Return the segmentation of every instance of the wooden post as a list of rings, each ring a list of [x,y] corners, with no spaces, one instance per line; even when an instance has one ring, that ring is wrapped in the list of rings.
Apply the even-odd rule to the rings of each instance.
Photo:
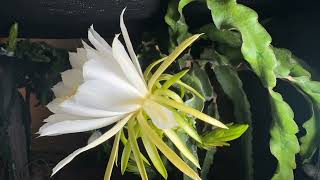
[[[27,132],[25,124],[29,121],[29,113],[26,107],[25,101],[17,90],[14,69],[15,71],[14,63],[18,61],[13,58],[4,56],[0,56],[0,140],[1,144],[0,149],[0,180],[30,180],[28,157],[29,147],[26,134]]]

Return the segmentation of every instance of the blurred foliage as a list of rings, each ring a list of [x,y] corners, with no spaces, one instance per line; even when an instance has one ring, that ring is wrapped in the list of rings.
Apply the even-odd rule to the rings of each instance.
[[[43,42],[31,42],[27,40],[18,41],[17,45],[16,50],[14,55],[19,59],[19,63],[25,67],[20,71],[18,82],[18,87],[25,87],[31,92],[35,93],[37,97],[40,102],[40,104],[45,105],[52,100],[53,96],[51,89],[57,82],[61,81],[60,73],[70,68],[69,60],[68,51],[64,49],[55,48]]]
[[[3,47],[0,53],[5,55],[14,57],[16,59],[14,63],[16,66],[16,84],[18,88],[26,88],[27,93],[35,93],[39,100],[40,104],[45,105],[52,100],[53,96],[51,89],[57,82],[61,81],[60,73],[70,68],[68,50],[59,48],[55,48],[51,46],[44,42],[32,42],[29,40],[18,40],[18,25],[14,24],[11,28],[9,34],[8,42]]]
[[[9,32],[8,41],[4,44],[0,45],[1,66],[10,73],[3,77],[4,80],[10,78],[10,82],[1,82],[9,84],[1,91],[1,95],[8,98],[3,99],[1,106],[10,108],[10,110],[19,112],[16,108],[24,110],[22,114],[16,114],[15,117],[23,117],[17,122],[20,126],[25,128],[25,132],[16,132],[17,134],[21,133],[25,133],[25,136],[16,138],[21,138],[26,137],[26,139],[18,139],[13,143],[25,142],[27,146],[25,150],[21,151],[20,160],[21,162],[25,157],[30,159],[31,137],[30,96],[31,92],[35,94],[39,100],[39,104],[45,105],[53,99],[52,86],[61,80],[60,72],[70,68],[68,57],[68,50],[55,48],[43,42],[31,42],[28,40],[18,40],[18,24],[13,24]],[[11,154],[16,151],[16,146],[9,142],[8,129],[11,123],[9,118],[12,117],[6,112],[1,112],[0,132],[0,138],[3,143],[0,152],[1,158],[4,162],[6,173],[10,173],[4,177],[14,180],[19,180],[23,178],[21,172],[27,171],[28,166],[24,167],[21,169],[15,165],[14,159],[15,161],[16,154]],[[17,90],[19,88],[25,88],[25,102]],[[20,96],[20,104],[11,104],[18,102],[12,97]],[[8,95],[7,91],[11,91],[11,94],[15,94],[15,96]]]

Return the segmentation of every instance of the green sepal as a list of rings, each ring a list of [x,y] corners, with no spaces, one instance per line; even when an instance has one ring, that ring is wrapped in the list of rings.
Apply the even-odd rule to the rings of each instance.
[[[230,125],[227,125],[229,129],[225,129],[217,128],[208,133],[204,135],[202,139],[204,148],[208,149],[209,148],[217,146],[227,146],[229,145],[227,142],[238,138],[247,130],[249,126],[245,124],[234,124]]]

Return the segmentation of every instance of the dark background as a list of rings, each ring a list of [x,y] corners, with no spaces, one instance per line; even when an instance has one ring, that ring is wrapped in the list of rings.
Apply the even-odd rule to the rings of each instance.
[[[28,1],[22,0],[2,0],[0,8],[0,36],[6,37],[8,29],[13,22],[19,22],[20,37],[33,38],[85,38],[88,26],[94,24],[98,32],[108,38],[119,32],[119,15],[123,7],[127,6],[126,19],[130,35],[134,38],[137,45],[140,41],[142,32],[146,31],[167,33],[167,28],[164,23],[163,18],[166,9],[167,1],[149,0],[142,1],[136,0],[131,0],[127,1],[121,0],[108,1],[94,0],[83,0],[83,2],[76,0],[46,0],[48,1],[40,0]],[[282,47],[292,50],[295,55],[304,60],[316,71],[320,72],[319,50],[320,34],[320,19],[319,3],[314,0],[297,1],[283,0],[243,0],[242,3],[248,5],[258,12],[260,21],[266,28],[273,38],[273,45],[277,47]],[[269,151],[269,138],[268,133],[270,125],[270,113],[268,107],[267,92],[262,87],[258,80],[251,73],[241,73],[241,77],[244,81],[244,87],[249,97],[250,104],[254,104],[252,108],[254,124],[254,137],[255,179],[262,180],[271,178],[276,166],[276,161]],[[239,179],[241,176],[241,163],[237,155],[237,146],[226,149],[222,149],[217,153],[211,176],[214,179]],[[295,112],[295,118],[300,125],[309,116],[305,109],[306,103],[301,96],[289,85],[284,82],[279,82],[278,91],[282,92],[286,101],[291,105]],[[196,4],[188,6],[184,10],[187,21],[190,25],[195,27],[210,21],[210,16],[206,8]],[[302,180],[307,179],[300,167],[295,170],[296,180]],[[317,79],[320,77],[313,77]]]

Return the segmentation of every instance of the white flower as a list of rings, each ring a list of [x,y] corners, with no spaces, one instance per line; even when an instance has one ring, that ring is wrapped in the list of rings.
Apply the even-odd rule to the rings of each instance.
[[[62,73],[62,81],[53,87],[56,98],[47,106],[54,114],[43,121],[47,122],[39,130],[40,136],[53,136],[63,134],[89,131],[108,126],[115,123],[107,132],[91,139],[86,146],[75,151],[57,164],[53,171],[52,176],[67,164],[75,157],[81,153],[97,146],[117,134],[114,143],[107,167],[105,178],[110,179],[113,164],[117,157],[120,133],[128,121],[128,139],[140,173],[143,179],[147,179],[147,175],[141,158],[136,136],[134,130],[136,124],[147,145],[147,152],[157,170],[166,178],[166,172],[155,146],[178,168],[193,179],[199,179],[198,174],[192,169],[162,141],[161,137],[149,126],[148,119],[152,121],[176,146],[182,154],[198,167],[198,161],[172,129],[178,125],[176,118],[190,136],[201,142],[201,139],[194,128],[190,126],[180,117],[179,113],[191,115],[207,123],[224,128],[228,128],[217,120],[197,110],[185,105],[181,97],[168,88],[174,84],[178,83],[193,94],[203,98],[196,90],[179,80],[188,70],[183,71],[174,75],[163,74],[172,62],[191,44],[201,35],[194,35],[181,43],[169,56],[150,64],[143,75],[137,58],[134,51],[126,28],[123,21],[123,10],[120,19],[120,27],[128,52],[118,39],[119,35],[115,36],[111,47],[91,26],[88,32],[88,38],[94,48],[83,42],[84,48],[77,49],[77,53],[70,53],[70,62],[73,68]],[[150,70],[158,64],[160,65],[154,73]],[[166,80],[163,84],[159,82]]]
[[[78,49],[76,53],[70,53],[70,62],[73,68],[62,73],[62,81],[53,87],[53,89],[56,99],[49,103],[47,107],[55,114],[44,120],[46,123],[40,128],[39,132],[40,136],[53,136],[63,134],[88,131],[101,128],[117,122],[110,130],[84,147],[77,150],[59,163],[53,170],[54,174],[79,154],[98,145],[107,140],[118,132],[127,122],[133,114],[133,113],[142,109],[151,117],[154,123],[159,128],[171,128],[177,125],[175,120],[171,111],[158,103],[148,99],[149,92],[140,67],[139,63],[132,46],[127,30],[123,21],[123,10],[120,20],[120,25],[122,33],[129,55],[127,53],[125,48],[118,39],[119,34],[115,36],[111,47],[91,26],[88,32],[88,37],[95,49],[83,42],[84,49]]]
[[[87,142],[89,145],[91,143],[100,137],[102,134],[101,132],[97,130],[98,131],[94,131],[89,138]]]

